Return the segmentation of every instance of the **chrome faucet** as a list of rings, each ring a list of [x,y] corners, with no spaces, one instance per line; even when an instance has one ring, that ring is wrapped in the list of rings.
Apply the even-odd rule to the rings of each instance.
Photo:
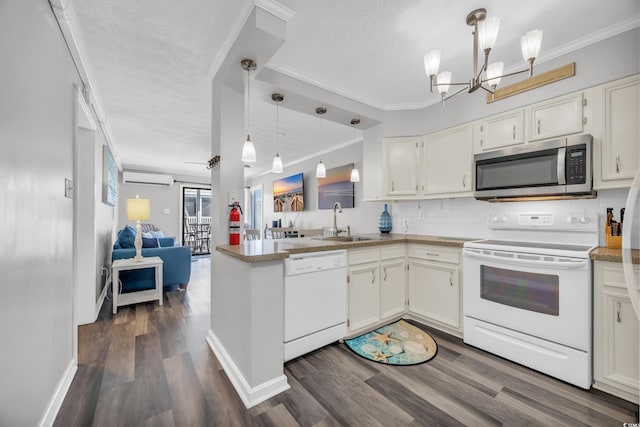
[[[333,206],[333,224],[332,233],[334,237],[337,237],[339,232],[337,225],[337,222],[336,209],[339,209],[339,213],[342,213],[342,208],[340,203],[339,202],[335,202]]]

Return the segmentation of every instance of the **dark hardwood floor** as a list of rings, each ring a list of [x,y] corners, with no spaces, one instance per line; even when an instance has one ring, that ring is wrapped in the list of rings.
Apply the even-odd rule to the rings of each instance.
[[[55,426],[337,426],[350,425],[383,426],[524,426],[616,426],[637,421],[637,406],[598,391],[585,391],[463,344],[460,340],[423,326],[438,341],[438,355],[428,363],[415,366],[395,367],[367,361],[355,355],[342,344],[331,345],[287,363],[285,369],[291,389],[247,410],[239,399],[219,363],[204,341],[209,328],[210,262],[207,258],[193,262],[192,278],[188,291],[166,292],[164,307],[152,302],[120,308],[116,316],[111,316],[111,303],[106,301],[98,321],[81,327],[79,333],[79,368],[56,420]]]

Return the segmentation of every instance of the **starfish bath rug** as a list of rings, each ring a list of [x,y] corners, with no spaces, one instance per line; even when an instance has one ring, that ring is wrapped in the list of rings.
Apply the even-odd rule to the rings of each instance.
[[[402,319],[394,323],[382,327],[354,338],[343,341],[350,349],[360,356],[370,360],[391,365],[414,365],[424,363],[432,359],[437,354],[437,345],[432,336]]]

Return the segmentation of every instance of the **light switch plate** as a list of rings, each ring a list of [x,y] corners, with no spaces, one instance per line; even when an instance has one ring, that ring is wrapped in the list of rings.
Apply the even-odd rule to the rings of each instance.
[[[171,212],[170,208],[164,208],[163,213],[166,214],[170,214]]]
[[[65,197],[69,198],[73,198],[73,181],[70,180],[65,178]]]

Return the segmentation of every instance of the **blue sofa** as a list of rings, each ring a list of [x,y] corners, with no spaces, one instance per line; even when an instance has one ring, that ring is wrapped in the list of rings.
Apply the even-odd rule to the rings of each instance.
[[[159,256],[163,261],[163,287],[167,290],[173,290],[179,287],[186,290],[191,275],[191,251],[189,247],[183,246],[175,246],[174,239],[164,237],[149,239],[143,237],[142,257],[148,257]],[[129,292],[155,288],[155,282],[153,269],[140,269],[142,270],[122,271],[119,276],[122,283],[122,292]],[[136,230],[127,226],[118,233],[118,238],[115,242],[112,253],[112,260],[134,258],[136,250],[133,246]]]

